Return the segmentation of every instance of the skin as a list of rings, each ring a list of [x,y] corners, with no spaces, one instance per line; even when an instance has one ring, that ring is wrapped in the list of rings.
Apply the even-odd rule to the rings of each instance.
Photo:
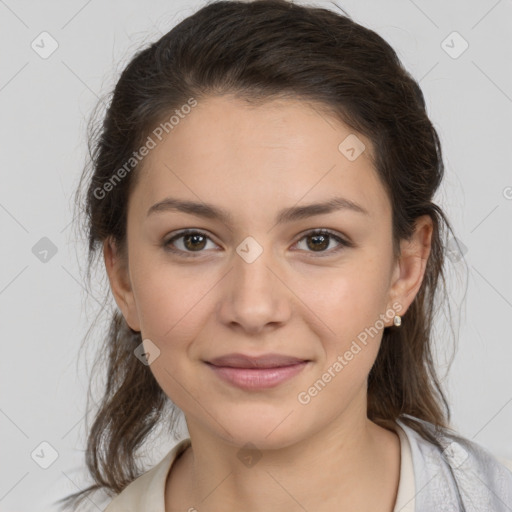
[[[400,443],[396,433],[378,426],[367,418],[367,377],[378,353],[383,327],[308,404],[299,403],[298,394],[309,389],[361,333],[390,309],[403,316],[420,288],[430,250],[432,223],[428,216],[418,219],[412,239],[401,242],[401,259],[393,261],[391,230],[391,205],[373,166],[371,141],[357,133],[367,148],[352,162],[337,147],[353,130],[309,104],[293,100],[271,101],[255,108],[229,95],[204,99],[145,157],[141,178],[129,199],[127,224],[128,263],[108,240],[104,243],[104,260],[115,300],[128,324],[161,350],[149,367],[163,390],[184,413],[193,445],[178,458],[166,480],[166,510],[231,511],[320,511],[349,510],[391,512],[396,499],[400,467]],[[261,391],[246,391],[222,382],[203,361],[233,352],[255,355],[272,352],[311,360],[302,372],[277,387]],[[232,213],[232,225],[183,212],[167,211],[146,216],[149,207],[168,196],[213,204]],[[369,215],[342,209],[279,225],[274,220],[280,209],[325,201],[339,195],[363,206]],[[195,228],[207,234],[206,242],[181,238],[174,241],[175,249],[194,254],[190,258],[165,251],[164,245],[178,230]],[[307,232],[326,228],[355,245],[347,248],[332,239],[321,249],[315,248]],[[250,264],[235,251],[248,235],[254,238],[264,251]],[[252,468],[244,465],[236,454],[250,441],[262,456]],[[383,324],[392,325],[392,315]]]

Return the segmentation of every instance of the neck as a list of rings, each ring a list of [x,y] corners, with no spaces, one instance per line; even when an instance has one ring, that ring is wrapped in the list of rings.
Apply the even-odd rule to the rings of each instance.
[[[362,415],[341,417],[330,423],[328,429],[285,447],[260,451],[243,450],[190,421],[188,425],[192,446],[176,461],[167,483],[166,496],[168,510],[213,511],[258,511],[279,510],[284,512],[352,510],[380,512],[392,512],[396,499],[400,467],[400,447],[398,435],[375,424]]]

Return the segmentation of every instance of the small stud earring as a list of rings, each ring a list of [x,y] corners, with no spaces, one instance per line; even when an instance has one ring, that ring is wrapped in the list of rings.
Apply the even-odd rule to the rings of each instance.
[[[395,315],[393,321],[395,326],[397,326],[397,327],[401,325],[401,316],[397,315]]]

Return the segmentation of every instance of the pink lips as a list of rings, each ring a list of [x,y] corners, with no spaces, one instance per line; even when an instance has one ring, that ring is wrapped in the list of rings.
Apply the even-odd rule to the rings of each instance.
[[[261,356],[253,357],[240,354],[230,354],[225,356],[219,357],[206,362],[219,377],[233,385],[248,390],[256,390],[274,387],[294,376],[304,369],[308,362],[308,360],[277,354],[266,354]]]

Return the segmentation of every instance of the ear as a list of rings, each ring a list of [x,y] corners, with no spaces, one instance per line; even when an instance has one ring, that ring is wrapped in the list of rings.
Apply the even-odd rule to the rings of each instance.
[[[109,237],[104,241],[103,250],[104,261],[112,292],[116,302],[130,328],[136,331],[141,331],[137,310],[126,261],[122,258],[114,241]]]
[[[396,313],[403,316],[414,299],[422,284],[427,263],[431,248],[431,239],[433,231],[433,224],[430,215],[425,215],[416,219],[415,230],[410,239],[401,241],[401,253],[395,266],[390,293],[391,304],[399,303],[402,308]]]

